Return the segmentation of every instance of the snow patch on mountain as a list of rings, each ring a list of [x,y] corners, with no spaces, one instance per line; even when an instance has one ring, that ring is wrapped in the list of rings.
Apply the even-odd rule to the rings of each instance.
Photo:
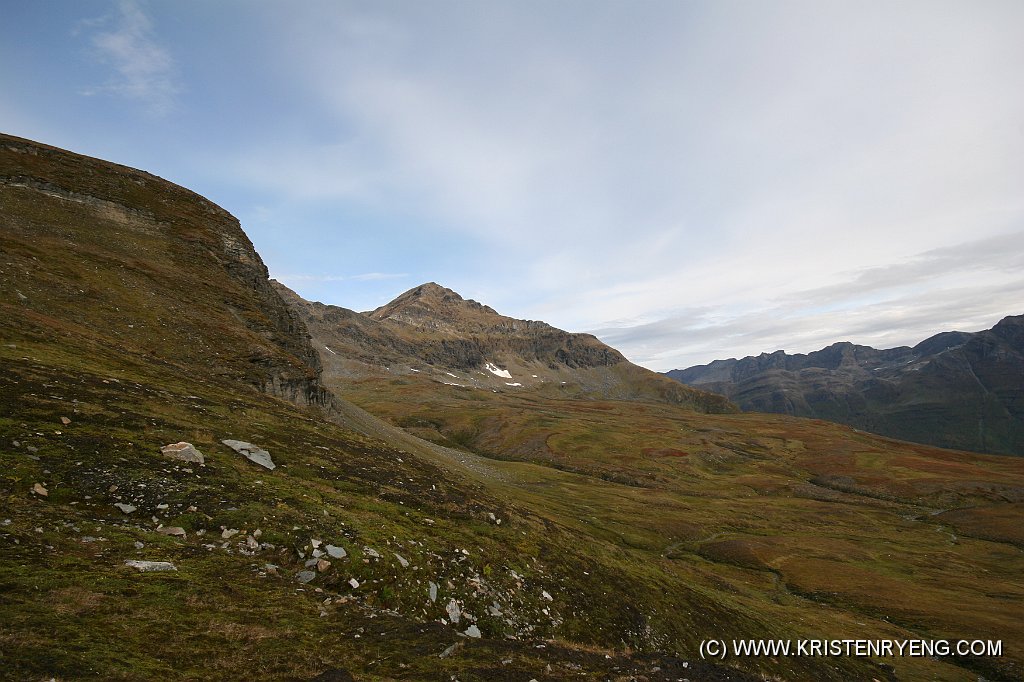
[[[496,376],[503,378],[511,379],[513,377],[508,370],[501,369],[492,363],[488,362],[485,367],[488,371]]]

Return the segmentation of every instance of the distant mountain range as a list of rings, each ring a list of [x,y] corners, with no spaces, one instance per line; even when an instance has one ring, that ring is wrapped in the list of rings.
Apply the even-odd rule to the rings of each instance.
[[[835,421],[886,436],[943,447],[989,453],[1024,455],[1024,315],[1006,317],[991,329],[975,333],[952,331],[937,334],[914,346],[880,350],[843,341],[809,354],[788,354],[782,351],[737,359],[716,360],[708,364],[668,371],[666,375],[685,384],[724,395],[747,411],[773,412]]]

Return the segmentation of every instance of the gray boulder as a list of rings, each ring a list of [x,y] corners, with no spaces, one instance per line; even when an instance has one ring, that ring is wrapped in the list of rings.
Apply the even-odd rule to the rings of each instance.
[[[161,452],[165,457],[186,462],[204,464],[204,455],[194,447],[191,443],[185,442],[178,442],[161,447]]]
[[[270,470],[276,469],[276,465],[272,460],[270,454],[266,451],[250,443],[236,440],[227,439],[222,441],[223,444],[229,447],[253,462]]]

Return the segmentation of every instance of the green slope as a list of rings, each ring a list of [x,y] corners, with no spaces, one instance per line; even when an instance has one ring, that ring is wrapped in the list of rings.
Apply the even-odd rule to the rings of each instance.
[[[275,294],[251,245],[230,215],[194,194],[140,172],[5,136],[0,145],[0,495],[0,652],[6,677],[17,679],[315,679],[436,679],[965,679],[1019,677],[1022,602],[1019,510],[1024,471],[1014,460],[967,456],[875,439],[821,423],[742,415],[703,415],[664,404],[577,400],[476,391],[403,377],[331,385],[360,404],[358,408],[327,393],[303,323]],[[956,635],[1004,638],[1007,656],[990,660],[763,658],[702,663],[697,650],[704,637],[930,637]],[[263,469],[220,443],[225,439],[247,440],[268,450],[278,468]],[[203,466],[165,459],[161,445],[189,440],[207,456]],[[346,549],[347,556],[308,568],[315,541]],[[125,560],[170,561],[176,572],[140,573]],[[295,579],[305,569],[315,573],[308,584]],[[159,532],[180,526],[185,537]],[[473,624],[484,637],[464,637]]]

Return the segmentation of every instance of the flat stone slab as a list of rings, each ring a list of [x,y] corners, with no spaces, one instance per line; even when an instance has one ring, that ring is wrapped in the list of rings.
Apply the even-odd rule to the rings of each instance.
[[[166,457],[186,462],[204,464],[204,455],[194,447],[191,443],[183,442],[178,442],[161,447],[161,453]]]
[[[184,528],[180,527],[161,527],[157,529],[157,532],[164,535],[182,537],[186,537],[186,532]]]
[[[270,454],[266,451],[250,443],[236,440],[227,439],[220,441],[225,445],[241,454],[251,461],[268,469],[272,470],[276,468],[276,464],[272,460]]]
[[[133,560],[126,560],[125,565],[136,569],[143,572],[177,571],[176,567],[171,562],[155,561]]]

